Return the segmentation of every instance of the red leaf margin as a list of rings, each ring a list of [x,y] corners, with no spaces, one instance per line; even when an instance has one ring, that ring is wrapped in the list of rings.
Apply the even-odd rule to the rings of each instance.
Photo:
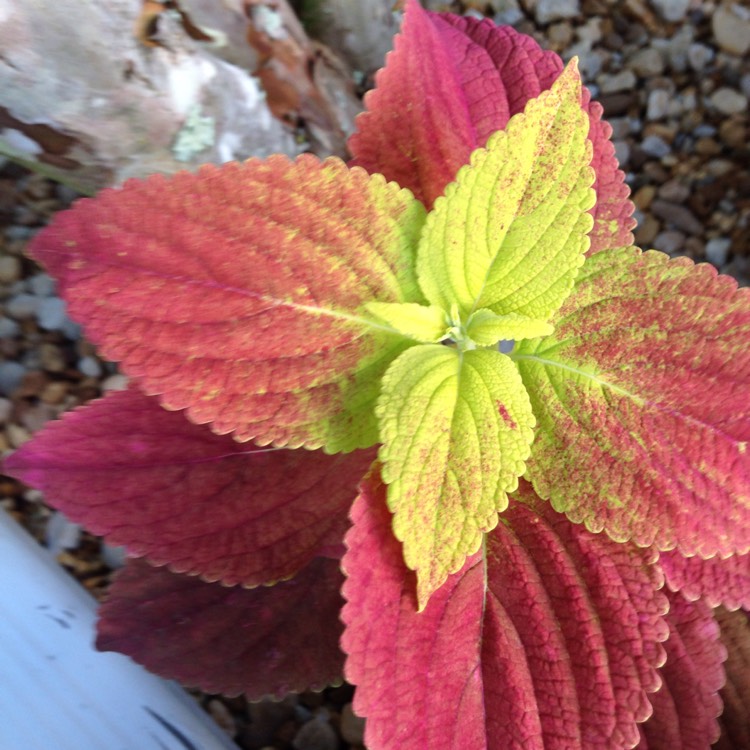
[[[406,187],[430,208],[474,150],[484,146],[491,133],[505,128],[510,117],[522,111],[529,100],[550,88],[563,69],[563,62],[553,51],[543,51],[535,41],[509,27],[498,27],[490,21],[424,11],[416,0],[408,0],[401,33],[395,37],[394,49],[387,57],[385,67],[376,75],[376,88],[365,96],[366,111],[358,116],[349,146],[354,158],[351,163],[365,168],[369,173],[380,173]],[[582,106],[589,113],[597,203],[591,211],[595,221],[588,253],[633,244],[634,206],[628,198],[630,192],[616,159],[609,124],[602,120],[603,109],[584,88]]]

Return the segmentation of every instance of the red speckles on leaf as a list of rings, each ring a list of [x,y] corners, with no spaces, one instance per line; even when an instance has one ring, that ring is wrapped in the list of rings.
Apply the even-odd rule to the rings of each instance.
[[[705,560],[697,556],[686,557],[675,550],[660,553],[659,563],[664,572],[667,584],[672,591],[679,591],[689,600],[703,599],[711,606],[722,605],[732,611],[741,607],[750,608],[750,554],[738,554],[725,558],[715,557]]]
[[[416,611],[413,574],[404,567],[398,542],[393,538],[382,484],[376,474],[367,478],[352,511],[353,529],[347,534],[343,566],[346,574],[343,649],[347,654],[346,677],[357,684],[354,710],[368,718],[366,740],[371,750],[474,749],[628,748],[638,740],[636,722],[645,720],[651,711],[647,695],[660,685],[656,669],[663,661],[662,641],[667,634],[664,597],[656,590],[661,582],[650,551],[616,543],[573,526],[538,500],[526,483],[496,529],[487,535],[484,550],[468,559],[465,566],[434,593],[422,614]]]
[[[507,27],[496,27],[491,21],[423,11],[416,1],[408,3],[403,26],[384,70],[377,75],[377,87],[365,100],[368,111],[357,119],[358,132],[349,140],[355,162],[373,173],[378,172],[412,190],[429,208],[476,148],[484,146],[491,133],[505,128],[511,116],[523,110],[528,101],[551,87],[563,68],[562,60],[552,51],[543,51],[533,39]],[[589,253],[632,244],[633,207],[610,141],[611,127],[601,120],[602,106],[591,102],[588,90],[584,90],[582,104],[591,119],[589,136],[594,148],[592,163],[596,173],[597,204],[591,211],[595,221]]]
[[[368,326],[356,314],[365,301],[422,302],[413,271],[413,253],[425,210],[409,193],[334,160],[272,158],[202,168],[200,172],[128,182],[121,190],[108,190],[60,215],[35,239],[31,252],[58,280],[70,312],[107,358],[121,362],[123,370],[170,410],[185,409],[195,423],[209,423],[217,434],[233,433],[238,440],[256,439],[260,444],[324,446],[331,452],[372,445],[378,436],[371,410],[380,373],[405,346],[400,338]]]
[[[317,558],[288,582],[249,590],[241,587],[227,587],[152,567],[143,560],[130,560],[116,576],[106,602],[100,610],[97,645],[100,650],[116,650],[129,656],[158,674],[207,691],[231,695],[245,694],[255,701],[268,694],[280,698],[288,692],[322,688],[340,678],[343,660],[338,644],[342,628],[339,620],[341,575],[337,561]]]
[[[348,514],[359,481],[375,455],[372,450],[329,456],[319,451],[265,450],[211,433],[205,426],[193,425],[180,413],[167,412],[153,399],[132,390],[115,393],[65,415],[61,421],[52,423],[4,462],[4,470],[45,493],[47,501],[113,544],[125,545],[130,555],[147,556],[153,564],[167,564],[173,571],[196,574],[205,579],[254,586],[291,576],[317,555],[340,555]]]
[[[586,260],[572,293],[556,316],[554,335],[530,343],[521,341],[513,353],[528,389],[539,425],[529,464],[529,474],[538,492],[575,522],[585,523],[592,531],[605,530],[612,538],[707,557],[747,552],[750,547],[750,404],[747,395],[750,384],[750,293],[706,264],[697,266],[687,259],[670,260],[659,252],[642,253],[632,248],[598,254]]]

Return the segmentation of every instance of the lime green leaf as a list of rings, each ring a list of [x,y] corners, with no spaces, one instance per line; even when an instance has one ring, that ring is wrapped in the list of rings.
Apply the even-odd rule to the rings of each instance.
[[[422,342],[435,343],[447,337],[449,324],[446,314],[440,307],[420,305],[416,303],[396,303],[370,302],[365,305],[365,310],[381,322],[391,327],[402,334]]]
[[[474,313],[470,318],[467,324],[467,336],[479,346],[492,346],[502,339],[514,339],[535,338],[551,334],[553,330],[552,326],[544,320],[538,320],[514,313],[506,315],[498,315],[490,310],[483,308]]]
[[[568,295],[590,242],[586,236],[593,224],[588,212],[594,203],[591,143],[587,139],[588,119],[580,107],[581,83],[573,60],[548,92],[529,102],[524,112],[511,118],[507,130],[495,133],[484,148],[473,152],[470,165],[461,169],[455,182],[449,185],[427,220],[418,248],[417,263],[419,282],[428,300],[446,310],[455,302],[465,316],[482,307],[500,315],[515,313],[547,321]]]
[[[507,493],[515,490],[530,450],[535,422],[528,397],[515,366],[508,357],[494,350],[480,349],[462,352],[451,347],[426,344],[407,349],[391,365],[384,376],[382,392],[376,408],[381,430],[380,457],[384,464],[383,477],[388,486],[388,504],[394,515],[394,535],[403,542],[405,564],[417,572],[417,592],[420,608],[424,607],[431,594],[479,548],[483,533],[495,527],[498,512],[507,506]]]

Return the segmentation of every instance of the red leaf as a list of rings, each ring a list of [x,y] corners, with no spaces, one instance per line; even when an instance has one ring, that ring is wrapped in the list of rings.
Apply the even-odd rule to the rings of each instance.
[[[486,536],[486,550],[469,558],[463,569],[434,593],[422,614],[416,611],[414,575],[402,563],[400,545],[391,534],[384,487],[373,474],[365,482],[352,511],[354,526],[346,537],[344,605],[342,615],[346,628],[341,645],[348,655],[345,676],[357,685],[354,710],[367,717],[366,742],[371,749],[532,748],[631,747],[639,738],[635,722],[644,720],[651,710],[645,693],[659,687],[656,667],[664,660],[660,641],[666,637],[665,606],[650,551],[617,544],[576,527],[537,500],[526,484],[505,515],[496,529]]]
[[[719,639],[719,628],[712,611],[705,603],[688,601],[679,594],[670,594],[670,611],[667,617],[671,634],[665,645],[667,661],[660,671],[665,684],[651,697],[655,713],[642,727],[642,739],[638,746],[638,750],[706,750],[719,736],[719,727],[716,719],[722,711],[722,703],[718,693],[724,682],[723,662],[727,653]]]
[[[475,149],[484,146],[491,132],[504,129],[511,116],[522,111],[529,100],[550,87],[564,67],[556,53],[542,50],[533,39],[508,27],[496,27],[491,21],[426,12],[413,0],[407,6],[402,30],[386,65],[376,78],[377,88],[364,99],[368,111],[357,119],[358,132],[348,141],[356,164],[411,189],[429,208]],[[584,90],[582,104],[590,116],[590,139],[595,150],[592,165],[596,172],[597,205],[591,211],[595,219],[590,252],[632,244],[633,207],[610,141],[611,127],[601,120],[602,108],[598,103],[591,103],[589,90]]]
[[[724,710],[719,721],[722,731],[722,736],[715,746],[715,750],[747,750],[750,746],[750,623],[747,612],[743,611],[730,612],[719,607],[714,613],[720,626],[722,642],[727,650],[728,656],[725,664],[726,682],[720,693],[724,706]]]
[[[211,423],[215,432],[277,445],[325,447],[331,452],[369,446],[378,440],[372,406],[383,370],[406,347],[402,338],[372,326],[357,315],[364,302],[422,302],[413,270],[413,253],[424,218],[423,208],[406,192],[333,159],[322,162],[303,156],[295,162],[279,157],[202,168],[198,174],[180,173],[168,179],[158,175],[80,202],[71,210],[57,215],[52,225],[35,238],[31,252],[58,280],[72,316],[85,324],[87,334],[110,360],[122,361],[122,368],[170,410],[185,409],[195,423]]]
[[[539,494],[577,523],[584,523],[591,531],[605,531],[614,538],[705,557],[747,552],[750,548],[750,375],[750,290],[737,288],[737,282],[706,264],[695,265],[688,258],[670,259],[662,253],[623,248],[588,257],[577,278],[573,290],[552,322],[555,333],[540,340],[519,342],[512,353],[529,393],[538,425],[527,472]]]
[[[192,425],[181,413],[167,412],[153,399],[131,390],[112,393],[51,423],[5,462],[5,471],[46,493],[48,501],[96,534],[106,536],[111,543],[125,545],[132,556],[147,556],[154,565],[168,564],[174,572],[196,574],[205,579],[252,586],[291,576],[317,555],[340,555],[349,506],[356,495],[356,486],[375,456],[372,450],[330,457],[320,451],[265,450],[211,433],[205,426]]]
[[[750,608],[750,554],[736,554],[726,558],[715,557],[705,560],[697,556],[687,557],[674,550],[661,553],[659,563],[664,571],[667,585],[673,591],[679,591],[689,600],[703,599],[712,607],[720,605],[734,611],[740,607]]]
[[[269,694],[279,698],[291,691],[322,688],[340,678],[344,661],[338,643],[342,628],[337,616],[342,603],[339,591],[343,579],[337,561],[317,558],[292,579],[272,586],[248,590],[241,587],[227,587],[152,567],[143,560],[130,560],[116,576],[107,601],[101,608],[96,648],[124,653],[160,675],[206,691],[234,695],[245,693],[253,701]]]

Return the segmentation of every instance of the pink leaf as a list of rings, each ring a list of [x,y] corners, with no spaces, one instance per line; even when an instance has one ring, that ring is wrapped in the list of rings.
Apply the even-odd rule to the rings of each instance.
[[[97,645],[100,650],[116,650],[129,656],[160,675],[206,691],[234,695],[245,693],[252,701],[267,695],[281,697],[291,691],[321,688],[340,678],[343,660],[338,643],[342,628],[339,620],[341,575],[337,561],[317,558],[292,579],[272,586],[248,590],[241,587],[227,587],[152,567],[143,560],[130,560],[116,576],[107,600],[100,610]]]
[[[667,661],[660,671],[665,684],[651,697],[655,713],[642,727],[643,738],[638,746],[638,750],[706,750],[719,736],[719,727],[716,719],[722,711],[722,703],[718,693],[725,681],[723,662],[726,657],[726,651],[719,638],[719,628],[712,611],[705,603],[688,601],[679,594],[671,594],[670,598],[670,611],[667,618],[670,628],[670,636],[665,645]]]
[[[347,511],[356,494],[356,486],[375,455],[372,450],[329,456],[319,451],[265,450],[211,433],[206,427],[189,423],[182,413],[166,412],[156,401],[133,390],[112,393],[53,422],[4,462],[6,471],[46,494],[48,501],[94,533],[106,536],[111,543],[125,545],[132,556],[147,556],[154,565],[168,564],[174,572],[197,574],[207,580],[252,586],[291,576],[317,555],[338,555],[347,525]]]
[[[122,189],[105,191],[61,214],[35,239],[31,252],[58,280],[72,316],[85,324],[87,334],[109,359],[121,362],[123,370],[170,410],[186,409],[191,421],[211,424],[215,432],[282,446],[324,447],[332,453],[375,444],[378,426],[372,413],[379,376],[406,345],[402,337],[370,324],[358,314],[365,302],[422,302],[413,269],[415,247],[425,212],[409,193],[333,159],[321,162],[308,155],[293,162],[277,155],[269,159],[203,167],[200,172],[128,182]]]
[[[378,172],[412,190],[429,208],[476,148],[484,146],[490,134],[505,128],[511,116],[523,110],[527,102],[549,88],[563,70],[562,60],[552,51],[543,51],[533,39],[508,27],[496,27],[491,21],[423,11],[416,0],[408,2],[403,27],[385,67],[376,77],[377,88],[364,99],[368,111],[357,119],[358,132],[348,142],[356,163],[372,173]],[[589,90],[584,90],[582,104],[590,116],[590,138],[594,148],[593,165],[596,175],[597,205],[591,210],[595,220],[589,253],[632,244],[633,207],[610,141],[611,127],[601,120],[602,106],[591,102]]]
[[[719,721],[722,731],[721,737],[715,746],[715,750],[747,750],[750,746],[750,623],[747,612],[743,611],[730,612],[719,607],[714,613],[720,626],[722,642],[727,650],[728,656],[725,664],[726,682],[721,691],[724,710]]]
[[[750,551],[750,349],[750,290],[737,288],[737,282],[706,264],[697,265],[685,258],[671,260],[664,254],[625,248],[588,257],[571,293],[552,322],[556,329],[550,337],[519,343],[512,353],[529,392],[538,426],[527,471],[538,493],[575,522],[584,524],[593,531],[605,530],[612,538],[707,557]]]
[[[391,533],[384,488],[377,475],[369,475],[352,510],[353,527],[346,538],[343,620],[346,626],[341,645],[347,654],[346,677],[357,685],[354,710],[368,719],[366,741],[371,750],[467,748],[630,748],[638,739],[636,723],[648,717],[650,708],[646,694],[659,686],[656,668],[664,661],[661,645],[667,631],[662,617],[665,607],[651,552],[615,543],[574,526],[537,499],[525,483],[496,529],[486,537],[486,548],[475,555],[433,595],[423,613],[417,613],[414,576],[402,563],[400,545]]]
[[[720,605],[734,611],[740,607],[750,608],[750,554],[738,554],[725,558],[715,557],[705,560],[697,556],[686,557],[675,550],[661,553],[659,563],[664,572],[667,584],[672,591],[679,591],[689,600],[702,598],[712,607]]]

